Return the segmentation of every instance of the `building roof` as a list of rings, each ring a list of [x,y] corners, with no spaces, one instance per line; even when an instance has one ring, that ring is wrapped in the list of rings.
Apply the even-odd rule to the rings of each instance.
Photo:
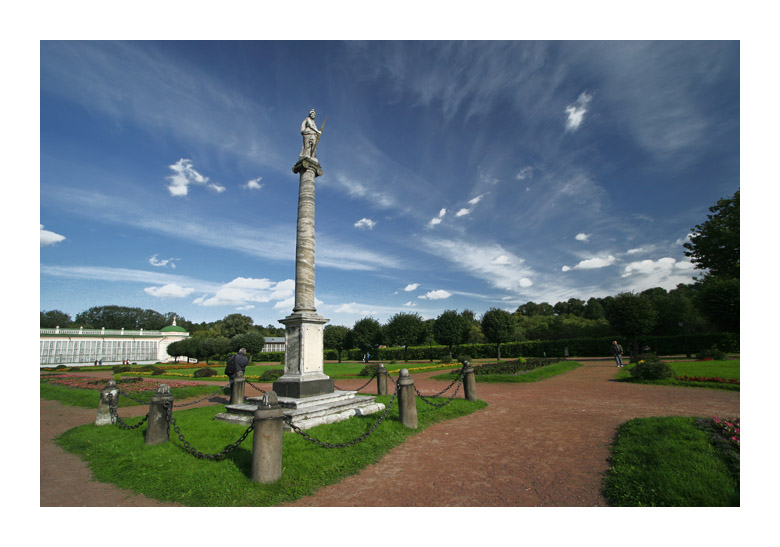
[[[174,325],[170,325],[165,327],[161,329],[161,332],[188,332],[183,328],[179,326]]]

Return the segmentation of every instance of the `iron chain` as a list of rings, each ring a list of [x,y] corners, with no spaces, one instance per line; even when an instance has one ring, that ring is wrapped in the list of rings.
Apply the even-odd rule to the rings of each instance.
[[[227,446],[220,452],[212,454],[206,454],[197,450],[185,439],[174,417],[169,413],[171,423],[175,432],[182,443],[185,450],[196,457],[202,459],[206,459],[213,460],[220,459],[239,446],[247,437],[253,429],[253,424],[249,426],[239,438],[233,443]],[[167,402],[163,405],[170,411],[169,405]]]
[[[352,389],[350,390],[339,387],[334,384],[334,387],[342,391],[359,391],[363,389],[371,383],[371,381],[377,377],[377,373],[374,373],[364,385],[356,389]]]
[[[117,403],[114,399],[112,394],[108,393],[109,410],[112,417],[117,424],[123,429],[130,430],[135,429],[139,427],[146,422],[149,416],[149,412],[137,423],[133,425],[129,425],[124,422],[119,416],[117,410]]]

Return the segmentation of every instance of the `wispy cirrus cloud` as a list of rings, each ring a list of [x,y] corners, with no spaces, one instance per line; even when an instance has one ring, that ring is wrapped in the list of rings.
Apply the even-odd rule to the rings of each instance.
[[[594,257],[580,261],[579,263],[572,267],[566,266],[562,266],[562,271],[566,272],[575,269],[583,269],[583,270],[604,268],[615,263],[616,257],[612,255],[610,255],[603,257]]]

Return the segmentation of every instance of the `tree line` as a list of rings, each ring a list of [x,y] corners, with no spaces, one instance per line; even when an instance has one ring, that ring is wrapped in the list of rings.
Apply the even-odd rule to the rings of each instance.
[[[584,300],[573,298],[553,304],[529,301],[512,311],[492,307],[479,318],[472,310],[446,310],[435,319],[424,320],[418,313],[397,313],[384,324],[371,317],[361,318],[352,327],[327,325],[324,330],[324,347],[339,352],[356,348],[368,353],[374,348],[384,345],[406,348],[423,345],[445,345],[451,350],[461,344],[487,343],[496,344],[500,357],[500,345],[508,342],[534,340],[554,340],[576,338],[621,337],[636,346],[639,336],[695,335],[722,332],[739,334],[739,190],[733,196],[719,200],[710,210],[707,220],[693,228],[690,241],[684,244],[686,256],[704,273],[691,284],[681,284],[669,291],[658,286],[638,293],[629,292],[607,297]],[[41,312],[41,328],[74,326],[158,330],[173,322],[191,332],[189,351],[178,354],[207,358],[228,353],[242,347],[255,354],[261,352],[265,336],[285,336],[282,327],[254,325],[251,317],[236,313],[214,322],[193,323],[172,312],[161,314],[153,310],[115,306],[100,306],[81,312],[73,322],[68,315],[58,310]]]

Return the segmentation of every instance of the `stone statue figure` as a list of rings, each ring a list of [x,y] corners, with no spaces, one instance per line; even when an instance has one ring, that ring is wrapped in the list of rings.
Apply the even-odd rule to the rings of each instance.
[[[300,156],[316,157],[316,146],[317,140],[321,132],[317,128],[315,121],[316,113],[314,109],[311,109],[308,116],[301,124],[301,133],[303,136],[303,146]]]

